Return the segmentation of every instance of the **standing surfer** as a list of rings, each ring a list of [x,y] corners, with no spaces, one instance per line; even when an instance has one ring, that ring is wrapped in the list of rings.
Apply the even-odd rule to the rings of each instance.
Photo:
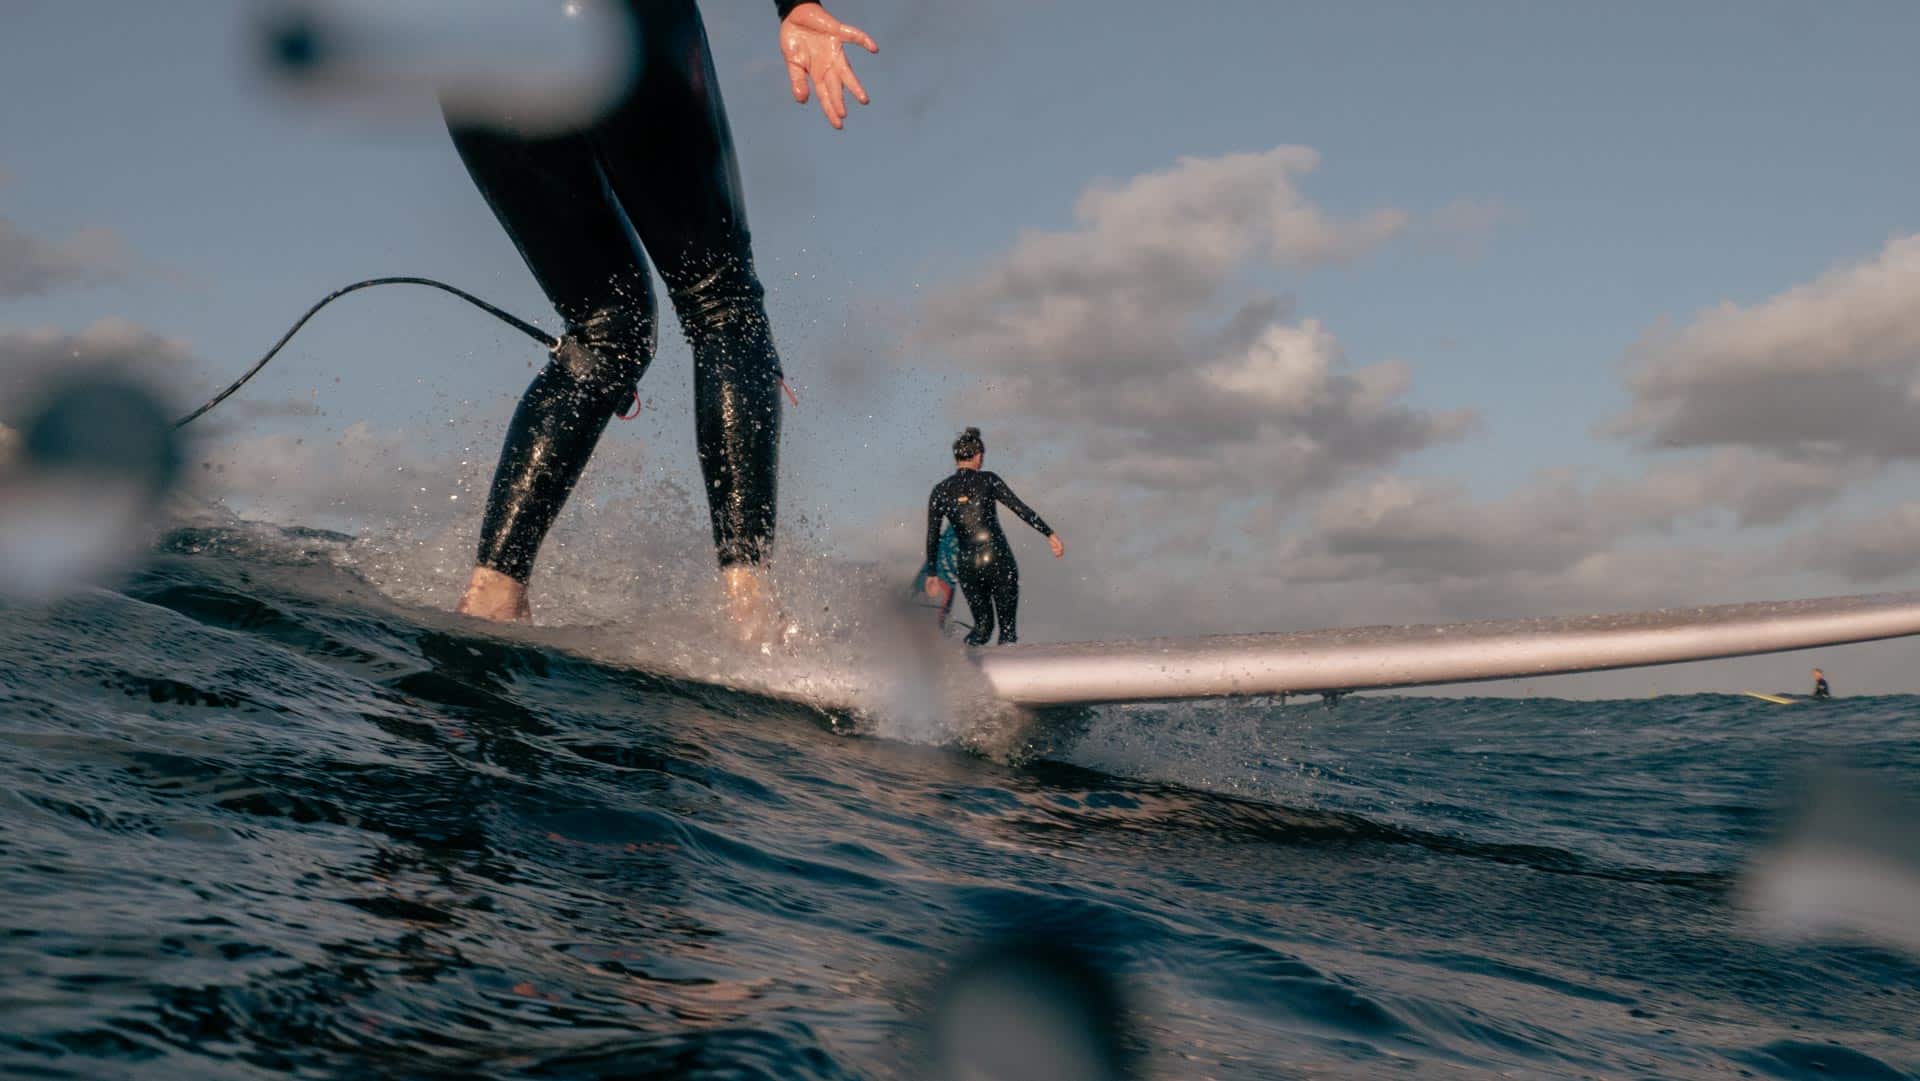
[[[1000,645],[1017,642],[1016,620],[1019,588],[1017,564],[998,520],[995,503],[1004,504],[1023,521],[1047,537],[1054,557],[1064,556],[1063,542],[996,474],[982,470],[984,445],[979,428],[968,427],[952,445],[956,471],[935,486],[929,498],[925,553],[928,563],[936,563],[943,519],[952,521],[957,545],[959,583],[972,612],[974,628],[965,641],[975,646],[986,646],[998,620]]]
[[[1813,668],[1811,673],[1814,679],[1814,686],[1812,694],[1813,699],[1827,699],[1831,697],[1830,690],[1822,669],[1818,668]]]
[[[695,0],[624,0],[636,41],[633,82],[616,106],[581,131],[540,135],[448,117],[453,141],[469,173],[565,324],[566,332],[512,418],[489,494],[477,560],[458,611],[495,620],[528,619],[527,585],[540,544],[570,494],[610,418],[630,401],[655,351],[657,323],[647,258],[657,267],[694,356],[697,448],[709,503],[713,536],[731,614],[744,634],[758,634],[772,614],[771,592],[761,567],[774,535],[782,373],[753,262],[739,170],[704,28]],[[832,17],[819,3],[778,0],[780,46],[797,103],[809,99],[809,80],[829,123],[838,130],[847,114],[844,97],[869,101],[843,53],[847,43],[878,51],[869,35]]]

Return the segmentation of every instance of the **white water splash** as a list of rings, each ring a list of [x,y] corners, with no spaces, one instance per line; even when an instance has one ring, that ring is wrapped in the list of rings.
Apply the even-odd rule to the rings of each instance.
[[[904,597],[909,569],[845,562],[828,555],[831,539],[811,533],[809,516],[787,514],[769,570],[783,616],[781,642],[743,643],[734,636],[719,583],[706,508],[688,483],[650,466],[645,443],[610,440],[603,444],[544,545],[530,591],[532,626],[488,626],[487,634],[565,648],[599,661],[804,703],[831,714],[835,726],[894,740],[932,745],[960,745],[1003,761],[1023,754],[1032,718],[997,701],[958,640],[940,636],[931,611]],[[471,568],[493,459],[471,448],[458,462],[412,463],[403,479],[313,462],[316,472],[349,474],[342,483],[385,487],[353,503],[387,508],[386,519],[364,513],[330,522],[349,523],[354,539],[328,555],[397,603],[447,612],[454,608]],[[311,502],[277,502],[256,492],[222,491],[215,483],[206,494],[232,496],[252,520],[304,526],[316,511]],[[406,485],[413,498],[393,498],[392,486]],[[340,446],[329,453],[351,459],[351,448]]]

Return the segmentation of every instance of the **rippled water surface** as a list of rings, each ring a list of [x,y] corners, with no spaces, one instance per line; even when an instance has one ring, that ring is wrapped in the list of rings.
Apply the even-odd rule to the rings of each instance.
[[[133,582],[43,611],[0,611],[0,1074],[25,1077],[710,1076],[786,1078],[925,1077],[921,1033],[957,958],[1008,933],[1073,945],[1118,979],[1130,1008],[1128,1041],[1149,1076],[1906,1077],[1920,1067],[1920,965],[1892,944],[1773,938],[1742,906],[1742,873],[1768,846],[1809,763],[1852,761],[1895,791],[1920,786],[1920,699],[1882,698],[1788,707],[1715,695],[1604,702],[1353,697],[1331,710],[1312,702],[1118,708],[1037,720],[1034,758],[1001,762],[942,743],[839,734],[839,717],[608,663],[537,637],[495,638],[456,618],[391,602],[323,557],[178,538]]]

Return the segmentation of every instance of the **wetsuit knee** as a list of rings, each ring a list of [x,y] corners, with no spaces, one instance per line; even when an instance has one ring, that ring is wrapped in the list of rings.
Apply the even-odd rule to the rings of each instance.
[[[655,348],[655,323],[649,305],[644,298],[611,304],[567,320],[568,329],[552,362],[563,367],[579,386],[622,396],[631,393],[651,361]]]
[[[553,400],[549,408],[572,408],[585,420],[600,414],[619,411],[636,389],[653,353],[653,320],[647,312],[620,303],[595,310],[583,317],[567,319],[567,330],[552,353],[543,378],[535,386]]]
[[[771,334],[765,310],[764,291],[741,240],[742,251],[715,254],[700,271],[668,283],[669,295],[684,333],[696,353],[713,344],[719,344],[728,361],[739,364],[772,359],[770,344]]]
[[[553,352],[547,365],[528,392],[537,413],[589,422],[604,422],[607,414],[619,411],[636,388],[645,363],[630,355],[591,345],[567,334]]]

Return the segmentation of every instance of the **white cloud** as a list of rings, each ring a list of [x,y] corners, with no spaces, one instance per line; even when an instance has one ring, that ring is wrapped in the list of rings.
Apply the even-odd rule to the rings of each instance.
[[[1385,209],[1353,223],[1331,219],[1297,189],[1297,180],[1317,166],[1317,154],[1300,146],[1181,162],[1170,169],[1089,190],[1077,202],[1075,230],[1021,233],[1009,251],[969,279],[935,289],[923,310],[919,344],[947,352],[969,382],[956,401],[958,422],[984,421],[990,438],[1012,426],[1061,450],[1065,476],[1098,478],[1194,499],[1288,498],[1329,485],[1354,469],[1381,464],[1466,432],[1473,422],[1470,412],[1432,413],[1405,406],[1406,372],[1396,363],[1351,367],[1333,333],[1317,320],[1289,320],[1285,304],[1271,298],[1231,294],[1235,274],[1260,265],[1301,268],[1354,258],[1401,231],[1406,213]]]
[[[1450,202],[1426,218],[1421,224],[1425,239],[1437,246],[1449,248],[1466,257],[1473,258],[1482,254],[1497,229],[1522,220],[1523,214],[1493,200],[1462,200]]]
[[[8,219],[0,217],[0,298],[15,298],[45,294],[63,286],[100,284],[124,276],[131,261],[120,238],[110,230],[98,228],[83,230],[63,241],[48,241],[25,232]]]
[[[1255,257],[1283,266],[1310,266],[1354,258],[1401,231],[1409,218],[1402,210],[1383,210],[1357,223],[1331,220],[1300,193],[1295,181],[1317,167],[1318,154],[1304,147],[1285,146],[1264,152],[1181,160],[1174,168],[1138,177],[1120,186],[1097,186],[1083,193],[1075,208],[1076,230],[1022,232],[1009,252],[973,281],[942,289],[927,306],[927,339],[966,355],[981,356],[1003,347],[1040,348],[1061,359],[1098,359],[1109,344],[1128,342],[1141,332],[1153,333],[1165,320],[1185,320],[1218,291],[1229,275]]]
[[[40,378],[77,367],[109,367],[161,379],[178,379],[192,360],[192,353],[185,344],[123,319],[111,317],[98,320],[77,333],[45,328],[0,332],[0,369],[9,379]]]
[[[1920,503],[1907,502],[1875,515],[1824,522],[1819,529],[1798,537],[1785,547],[1781,557],[1785,564],[1834,575],[1856,586],[1881,586],[1920,573],[1920,547],[1914,540],[1920,533]]]
[[[1778,526],[1805,510],[1826,506],[1840,498],[1858,473],[1853,462],[1841,461],[1810,462],[1779,458],[1746,449],[1722,449],[1705,455],[1653,467],[1637,480],[1607,482],[1598,487],[1594,497],[1599,510],[1610,517],[1645,529],[1664,530],[1688,521],[1711,522],[1714,515],[1730,515],[1736,527]]]
[[[1207,365],[1200,370],[1207,382],[1228,393],[1246,396],[1253,404],[1269,408],[1282,415],[1302,416],[1324,401],[1329,370],[1343,357],[1337,341],[1315,320],[1309,319],[1297,325],[1272,324],[1263,330],[1259,338],[1244,349]]]
[[[1650,332],[1634,350],[1628,384],[1634,403],[1612,429],[1661,446],[1744,446],[1805,460],[1870,459],[1880,461],[1920,457],[1920,270],[1920,235],[1892,239],[1875,259],[1832,271],[1750,307],[1726,303],[1702,312],[1679,330]]]
[[[1459,484],[1384,477],[1331,494],[1321,505],[1312,528],[1291,552],[1300,566],[1281,571],[1289,577],[1328,580],[1368,579],[1409,583],[1567,572],[1585,558],[1610,547],[1624,530],[1616,521],[1596,516],[1586,493],[1571,473],[1550,473],[1502,500],[1476,504]]]

